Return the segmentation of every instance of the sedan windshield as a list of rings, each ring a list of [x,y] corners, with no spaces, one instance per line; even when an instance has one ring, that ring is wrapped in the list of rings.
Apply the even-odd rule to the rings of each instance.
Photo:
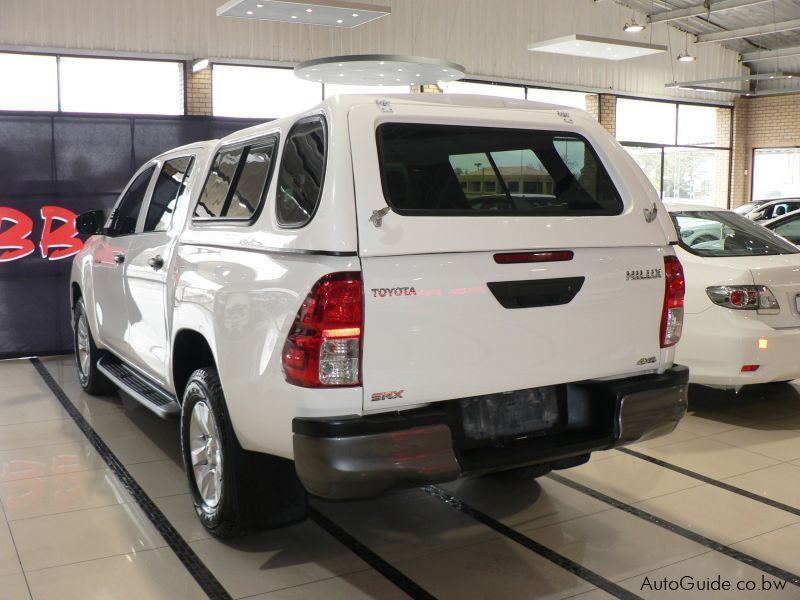
[[[698,256],[711,257],[756,256],[786,254],[794,254],[800,252],[795,246],[763,227],[738,214],[729,211],[710,210],[706,211],[683,211],[670,213],[678,232],[681,246],[688,251]]]
[[[759,206],[755,203],[748,203],[735,208],[734,211],[738,214],[745,215],[749,213]]]

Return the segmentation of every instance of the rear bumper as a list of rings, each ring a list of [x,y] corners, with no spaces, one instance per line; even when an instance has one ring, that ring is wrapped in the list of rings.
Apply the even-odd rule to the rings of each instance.
[[[800,327],[781,329],[773,328],[751,315],[749,311],[737,311],[713,307],[698,314],[685,315],[683,338],[676,348],[676,360],[691,367],[690,383],[732,387],[792,380],[800,377],[800,362],[796,359],[800,351]],[[759,365],[758,370],[751,372],[741,372],[742,365]]]
[[[465,475],[505,470],[531,465],[549,465],[555,469],[580,463],[589,453],[667,434],[673,430],[686,411],[686,395],[689,373],[686,367],[676,365],[662,374],[655,374],[610,381],[573,384],[567,386],[567,423],[564,429],[553,435],[530,436],[476,448],[463,443],[453,412],[446,409],[447,401],[425,409],[372,415],[322,419],[298,418],[293,420],[295,465],[299,476],[308,491],[317,496],[332,499],[351,499],[375,496],[394,487],[422,485],[452,480]]]

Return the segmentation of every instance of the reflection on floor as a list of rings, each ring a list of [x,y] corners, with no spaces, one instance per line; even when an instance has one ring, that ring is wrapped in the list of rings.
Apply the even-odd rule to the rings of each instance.
[[[499,477],[467,480],[441,486],[446,492],[549,549],[642,598],[724,598],[732,594],[693,590],[666,592],[656,589],[663,581],[721,579],[758,587],[734,593],[736,598],[800,598],[800,580],[777,591],[762,591],[763,582],[781,581],[774,573],[800,574],[800,394],[790,385],[774,385],[732,396],[701,389],[692,399],[691,413],[672,435],[632,447],[638,452],[676,466],[675,470],[617,450],[596,454],[588,464],[559,473],[570,480],[773,566],[772,573],[747,565],[736,552],[726,554],[549,478],[525,481]],[[61,406],[28,360],[0,362],[0,597],[4,599],[205,598],[197,583]],[[87,420],[233,598],[405,598],[405,593],[314,522],[223,543],[209,537],[194,517],[179,456],[177,422],[162,420],[122,397],[94,398],[81,392],[70,356],[41,360]],[[405,490],[377,500],[346,503],[313,502],[316,509],[436,598],[609,598],[611,594],[422,490]],[[696,473],[781,503],[775,506],[698,479]]]

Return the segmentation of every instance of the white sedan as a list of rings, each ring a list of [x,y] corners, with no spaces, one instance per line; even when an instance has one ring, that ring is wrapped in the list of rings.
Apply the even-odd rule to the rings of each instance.
[[[683,337],[676,350],[676,362],[690,366],[690,383],[739,389],[742,385],[789,381],[800,377],[800,249],[761,226],[731,211],[700,206],[667,205],[678,232],[680,241],[678,255],[684,268],[686,284],[685,311]]]

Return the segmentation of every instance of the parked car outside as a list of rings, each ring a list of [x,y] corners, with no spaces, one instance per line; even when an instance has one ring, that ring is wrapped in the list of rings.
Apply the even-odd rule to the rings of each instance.
[[[733,209],[733,211],[744,216],[766,203],[772,201],[769,199],[765,199],[761,200],[755,200],[741,205]]]
[[[686,282],[685,327],[682,339],[677,348],[676,359],[690,367],[690,382],[738,389],[743,385],[789,381],[800,377],[800,276],[800,250],[762,226],[732,211],[703,206],[667,205],[680,237],[678,255],[685,269]],[[718,232],[716,239],[706,239],[711,232]]]
[[[594,452],[671,432],[685,412],[688,371],[673,361],[683,319],[683,274],[674,250],[675,229],[651,185],[629,154],[586,112],[522,101],[472,96],[363,96],[332,97],[311,111],[238,132],[224,139],[174,149],[139,168],[108,218],[94,212],[79,216],[76,226],[91,237],[73,263],[71,283],[79,377],[85,391],[102,394],[115,385],[160,415],[180,415],[183,457],[197,516],[211,533],[219,537],[296,522],[306,515],[307,492],[328,499],[365,498],[394,488],[447,481],[472,474],[536,467],[539,472],[582,464]]]

